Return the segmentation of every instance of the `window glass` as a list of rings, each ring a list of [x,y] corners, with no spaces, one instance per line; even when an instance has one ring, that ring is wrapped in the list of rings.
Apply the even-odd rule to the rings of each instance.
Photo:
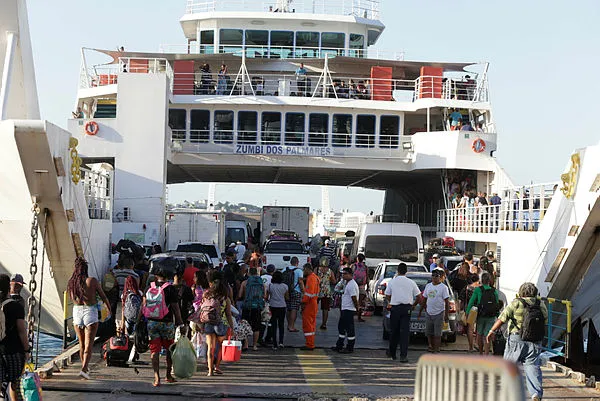
[[[266,30],[245,30],[245,35],[246,57],[260,58],[268,56],[268,48],[269,32]]]
[[[220,53],[236,53],[241,51],[243,42],[243,30],[239,29],[220,29]]]
[[[374,235],[370,235],[366,237],[365,246],[365,256],[368,260],[369,258],[378,259],[398,259],[405,262],[417,262],[419,254],[417,240],[415,237],[406,236]]]
[[[318,32],[296,32],[296,58],[309,58],[318,57],[319,51],[319,36],[320,36]]]
[[[321,48],[332,48],[341,49],[345,48],[345,34],[341,33],[335,33],[325,32],[321,34]]]
[[[352,140],[352,115],[348,114],[334,114],[332,122],[332,142],[333,146],[338,147],[347,147],[351,146]]]
[[[201,142],[205,143],[209,141],[210,135],[210,112],[207,110],[191,110],[190,140],[190,142],[196,143]]]
[[[349,56],[354,57],[365,57],[364,46],[364,35],[357,34],[351,33],[349,39],[349,44],[350,52]]]
[[[357,115],[356,132],[356,147],[374,147],[375,139],[375,131],[376,117],[373,115]]]
[[[327,146],[327,135],[329,130],[328,125],[329,119],[329,115],[324,113],[311,113],[309,116],[309,146]]]
[[[257,125],[258,121],[257,112],[249,111],[240,111],[238,114],[238,143],[247,144],[255,144],[257,141]]]
[[[214,53],[214,30],[206,30],[200,32],[200,53],[203,54],[209,54]]]
[[[291,113],[286,113],[285,130],[285,145],[301,145],[304,143],[305,121],[305,113],[293,113],[289,112]]]
[[[277,112],[262,112],[261,133],[261,142],[264,144],[280,144],[281,140],[281,113]]]
[[[233,111],[221,111],[219,110],[214,112],[214,143],[233,143],[233,123],[234,115]]]
[[[290,31],[270,31],[270,58],[289,58],[292,54],[294,43],[294,33]]]
[[[368,33],[368,46],[374,45],[380,33],[377,31],[373,30],[369,30]]]
[[[185,141],[186,137],[186,109],[169,109],[169,126],[172,131],[172,140]]]
[[[399,128],[400,122],[398,116],[384,116],[386,115],[380,117],[380,129],[379,146],[383,148],[397,148],[399,143]]]

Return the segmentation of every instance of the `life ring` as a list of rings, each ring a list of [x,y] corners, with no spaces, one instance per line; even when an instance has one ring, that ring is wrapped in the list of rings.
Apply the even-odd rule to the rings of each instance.
[[[90,121],[86,123],[85,128],[85,132],[87,135],[94,136],[98,133],[99,129],[99,125],[94,121]]]
[[[472,146],[472,150],[476,153],[480,153],[486,150],[486,144],[484,140],[480,138],[478,138],[474,140]]]

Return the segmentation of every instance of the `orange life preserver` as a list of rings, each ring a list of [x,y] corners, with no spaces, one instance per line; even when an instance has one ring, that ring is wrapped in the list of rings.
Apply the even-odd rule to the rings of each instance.
[[[474,140],[472,146],[472,150],[476,153],[480,153],[484,151],[485,151],[486,145],[485,141],[483,139],[479,138],[478,138]]]
[[[86,123],[85,128],[85,133],[88,135],[93,136],[97,134],[99,130],[99,125],[94,121],[90,121]]]

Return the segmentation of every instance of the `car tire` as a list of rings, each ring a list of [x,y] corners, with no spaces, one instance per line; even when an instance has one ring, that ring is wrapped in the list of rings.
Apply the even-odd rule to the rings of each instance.
[[[383,306],[374,306],[374,315],[379,316],[383,315]]]
[[[448,333],[446,336],[446,341],[444,342],[451,343],[455,343],[457,338],[456,333],[457,332],[451,332],[453,333]]]
[[[383,330],[383,332],[382,339],[385,340],[389,340],[390,336],[390,332],[385,330]]]

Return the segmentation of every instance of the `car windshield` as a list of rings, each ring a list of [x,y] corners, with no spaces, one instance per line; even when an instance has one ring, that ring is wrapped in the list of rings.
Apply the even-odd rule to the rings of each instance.
[[[408,277],[416,283],[420,290],[422,292],[427,284],[431,282],[431,278],[430,276],[428,277]]]
[[[245,242],[245,230],[242,228],[227,228],[226,231],[226,241],[225,239],[226,244],[235,243],[239,241],[243,243]]]
[[[215,248],[216,247],[212,245],[196,244],[178,244],[176,251],[179,252],[206,253],[210,258],[218,258],[219,256]]]
[[[369,258],[378,259],[398,259],[407,262],[416,262],[418,259],[418,246],[416,237],[381,235],[370,235],[366,237],[365,250],[365,256],[368,260]]]
[[[445,266],[448,270],[452,271],[453,270],[459,265],[461,261],[459,260],[450,260],[446,261],[446,266]]]
[[[281,253],[300,254],[304,253],[304,248],[300,242],[292,241],[272,241],[267,243],[265,246],[265,253]]]

